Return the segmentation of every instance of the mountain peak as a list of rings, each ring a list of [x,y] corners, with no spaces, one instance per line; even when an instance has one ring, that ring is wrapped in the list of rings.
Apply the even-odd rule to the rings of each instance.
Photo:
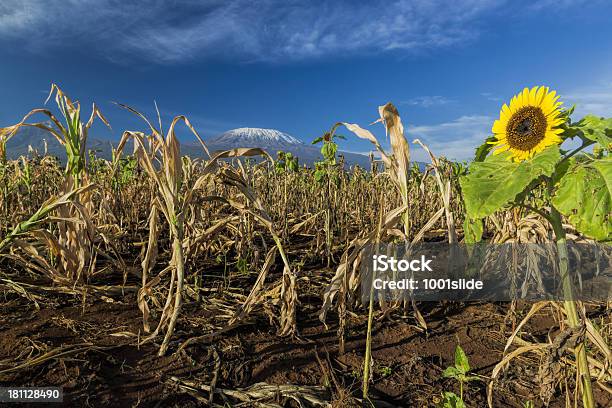
[[[292,146],[296,146],[305,145],[302,141],[287,133],[275,129],[253,128],[245,127],[231,130],[225,132],[211,140],[211,143],[216,144],[240,145],[246,147],[262,147],[270,144],[274,144]]]

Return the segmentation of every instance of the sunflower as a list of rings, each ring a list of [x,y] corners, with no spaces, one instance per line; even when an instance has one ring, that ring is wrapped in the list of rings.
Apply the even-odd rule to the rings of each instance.
[[[497,154],[507,151],[511,152],[511,159],[518,162],[529,159],[549,146],[563,142],[560,136],[563,130],[557,127],[565,121],[561,115],[560,107],[562,103],[556,101],[560,98],[555,91],[550,91],[548,87],[541,86],[530,89],[526,88],[520,93],[512,98],[509,106],[505,103],[500,112],[499,119],[495,121],[492,127],[496,140],[491,142],[496,149],[492,154]]]

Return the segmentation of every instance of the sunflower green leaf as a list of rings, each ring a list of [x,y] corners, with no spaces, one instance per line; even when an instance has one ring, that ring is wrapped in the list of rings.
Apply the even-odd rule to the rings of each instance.
[[[575,226],[577,230],[589,237],[601,241],[612,241],[612,157],[596,160],[588,164],[574,163],[561,180],[552,202],[556,209],[567,217],[571,224]]]
[[[603,147],[609,146],[612,142],[612,118],[605,118],[592,115],[588,115],[572,126],[581,130],[585,138],[599,143]]]
[[[476,243],[481,241],[483,233],[483,223],[482,219],[472,219],[466,216],[464,223],[464,239],[467,244],[471,244]]]
[[[496,140],[496,136],[489,136],[482,145],[475,149],[475,156],[474,160],[480,162],[484,161],[486,157],[494,147],[493,145]]]
[[[477,219],[486,217],[510,203],[535,180],[542,176],[551,176],[561,156],[558,146],[554,145],[546,149],[529,160],[518,162],[510,161],[510,154],[506,152],[501,154],[488,156],[483,162],[471,162],[468,175],[460,178],[460,182],[466,208],[467,216],[472,219]]]

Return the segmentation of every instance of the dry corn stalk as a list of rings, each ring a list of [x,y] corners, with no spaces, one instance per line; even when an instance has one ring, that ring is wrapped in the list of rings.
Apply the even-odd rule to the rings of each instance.
[[[257,304],[264,302],[264,296],[261,292],[263,288],[267,275],[276,258],[277,247],[273,247],[269,251],[266,257],[264,264],[260,273],[247,298],[241,306],[239,307],[234,316],[228,323],[228,325],[234,324],[241,319],[247,316]]]
[[[193,133],[197,134],[185,116],[178,116],[173,119],[165,137],[160,129],[155,128],[145,117],[133,109],[125,107],[144,119],[149,126],[151,133],[148,139],[149,145],[144,144],[146,136],[142,133],[126,131],[123,136],[118,147],[118,156],[122,151],[128,139],[133,139],[137,150],[137,155],[139,162],[156,187],[157,191],[150,217],[150,233],[148,250],[143,261],[143,286],[139,295],[139,306],[143,314],[145,329],[148,329],[148,307],[144,299],[144,295],[149,287],[146,282],[148,272],[153,266],[157,248],[154,242],[157,231],[156,223],[158,210],[164,215],[169,225],[172,244],[172,255],[170,266],[172,272],[169,292],[160,322],[151,338],[156,337],[163,324],[167,324],[166,333],[160,348],[159,355],[165,355],[182,306],[182,296],[185,273],[185,266],[183,250],[184,224],[184,211],[189,204],[193,194],[192,190],[182,191],[183,183],[183,174],[180,150],[180,144],[175,133],[175,125],[182,120]],[[160,162],[159,171],[156,167],[155,160]]]
[[[442,174],[438,160],[428,147],[418,139],[417,139],[412,142],[418,144],[427,152],[431,159],[433,168],[434,168],[436,179],[441,196],[444,208],[447,226],[449,244],[453,244],[457,243],[457,236],[454,217],[451,207],[452,192],[451,189],[451,180],[442,180]]]
[[[296,308],[298,300],[296,285],[296,276],[292,269],[278,233],[274,227],[273,223],[270,216],[266,211],[261,201],[254,191],[250,188],[243,175],[230,166],[225,166],[219,174],[219,178],[226,184],[230,185],[237,188],[247,200],[246,205],[230,199],[221,199],[242,212],[246,212],[254,216],[257,221],[268,229],[273,239],[284,263],[280,295],[281,307],[279,336],[286,336],[297,333],[296,314]]]

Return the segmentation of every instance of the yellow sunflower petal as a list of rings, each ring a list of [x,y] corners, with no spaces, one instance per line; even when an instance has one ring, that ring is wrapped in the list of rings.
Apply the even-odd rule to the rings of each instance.
[[[548,89],[547,87],[541,86],[538,90],[536,96],[536,106],[541,106],[542,103],[547,93]]]
[[[512,113],[508,105],[506,104],[505,103],[502,107],[501,111],[501,115],[503,115],[503,119],[507,122],[511,116]]]
[[[564,121],[564,119],[559,117],[558,117],[551,120],[550,118],[547,118],[549,127],[555,127],[561,125]]]
[[[501,134],[505,132],[505,130],[506,126],[505,126],[507,121],[497,120],[496,120],[493,125],[492,128],[492,133],[497,134]]]
[[[533,87],[529,92],[529,105],[535,106],[539,106],[538,105],[536,98],[538,87]]]
[[[510,148],[508,147],[510,146],[504,145],[493,151],[493,155],[497,155],[506,151]]]
[[[524,106],[529,105],[529,88],[524,88],[522,92],[520,93],[519,102],[521,106]]]
[[[517,102],[517,97],[516,95],[511,98],[509,106],[510,113],[511,115],[515,113],[516,112],[518,103]]]
[[[540,106],[542,106],[545,110],[544,109],[545,114],[554,110],[555,108],[556,101],[557,101],[559,97],[557,96],[555,91],[553,91],[547,94],[546,94]]]

